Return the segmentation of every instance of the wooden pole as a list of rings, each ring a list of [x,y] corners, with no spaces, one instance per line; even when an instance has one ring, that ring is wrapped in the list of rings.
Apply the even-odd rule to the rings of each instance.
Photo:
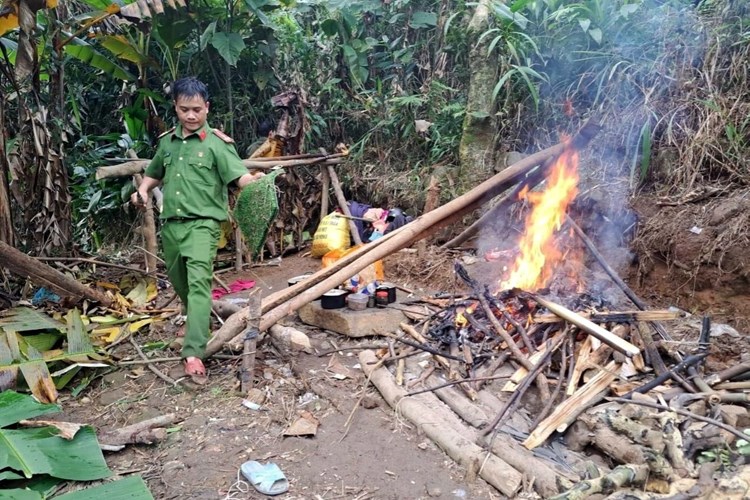
[[[351,217],[351,213],[349,209],[339,181],[336,173],[332,166],[328,165],[327,168],[330,179],[339,207],[346,216]],[[360,245],[362,242],[356,224],[352,219],[348,221],[350,231],[355,245]]]
[[[600,128],[595,122],[591,121],[585,125],[570,142],[560,143],[523,159],[487,180],[468,192],[435,210],[422,215],[410,223],[356,250],[331,266],[319,271],[300,283],[266,297],[262,304],[263,315],[259,330],[264,331],[281,319],[341,283],[367,266],[431,234],[439,228],[454,221],[504,190],[513,185],[529,171],[549,158],[561,154],[568,146],[580,150],[597,134]],[[230,317],[216,333],[209,343],[206,351],[209,356],[219,351],[224,343],[241,333],[242,329],[237,327],[240,321],[232,321],[234,316],[242,314],[242,311]]]
[[[108,307],[112,305],[112,300],[105,294],[95,289],[89,288],[38,260],[19,251],[0,240],[0,266],[8,269],[13,273],[30,279],[38,285],[49,287],[58,295],[72,297],[77,301],[84,298],[100,303]]]
[[[474,437],[473,432],[466,430],[466,426],[452,412],[444,416],[436,409],[443,405],[434,394],[424,394],[405,398],[406,390],[396,385],[393,377],[388,370],[376,364],[369,364],[378,361],[372,351],[363,351],[358,357],[363,370],[380,392],[389,405],[420,429],[455,461],[469,468],[472,463],[479,463],[478,475],[496,488],[504,495],[513,498],[522,482],[522,474],[506,462],[495,455],[487,452],[466,436]]]

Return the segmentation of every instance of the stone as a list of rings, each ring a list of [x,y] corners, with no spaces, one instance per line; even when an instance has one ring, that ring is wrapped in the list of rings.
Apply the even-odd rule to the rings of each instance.
[[[398,330],[399,324],[408,320],[402,311],[391,307],[379,308],[369,308],[359,311],[354,311],[347,308],[335,309],[323,309],[319,300],[303,305],[298,311],[300,320],[306,324],[338,333],[351,337],[361,337],[393,333]]]

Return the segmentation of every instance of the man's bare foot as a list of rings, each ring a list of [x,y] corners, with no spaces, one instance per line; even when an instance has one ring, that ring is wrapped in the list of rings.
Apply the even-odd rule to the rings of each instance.
[[[186,375],[190,376],[193,381],[200,384],[204,384],[207,380],[206,370],[204,365],[201,359],[196,357],[188,357],[183,360],[184,366],[184,370]]]

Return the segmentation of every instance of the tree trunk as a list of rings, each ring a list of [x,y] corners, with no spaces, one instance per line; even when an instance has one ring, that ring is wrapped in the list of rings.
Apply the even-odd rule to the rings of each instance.
[[[493,37],[485,37],[481,43],[474,42],[489,26],[489,0],[480,0],[468,27],[472,48],[470,55],[470,62],[472,69],[469,85],[468,97],[462,135],[459,147],[459,160],[462,173],[468,175],[491,172],[494,166],[492,159],[493,141],[494,134],[493,119],[494,104],[492,94],[497,78],[497,58],[492,54],[488,56],[488,46]]]
[[[11,214],[10,193],[8,182],[9,174],[9,166],[7,160],[4,134],[0,132],[0,241],[12,246],[15,245],[14,233]],[[6,130],[5,117],[5,98],[4,94],[0,96],[0,131]]]

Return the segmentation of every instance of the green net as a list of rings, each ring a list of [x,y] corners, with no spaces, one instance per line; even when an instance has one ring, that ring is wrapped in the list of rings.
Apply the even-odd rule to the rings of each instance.
[[[233,213],[234,218],[244,237],[248,248],[252,252],[253,258],[259,256],[271,225],[278,212],[278,203],[275,184],[275,178],[284,171],[280,169],[271,172],[260,179],[244,187],[237,199]]]

